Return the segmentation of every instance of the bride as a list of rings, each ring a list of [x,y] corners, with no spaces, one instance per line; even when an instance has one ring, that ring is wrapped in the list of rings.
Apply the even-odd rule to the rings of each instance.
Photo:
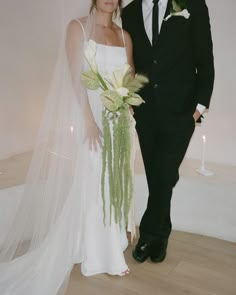
[[[123,254],[128,245],[124,213],[119,223],[115,221],[113,211],[109,205],[109,182],[107,173],[105,179],[105,201],[101,195],[102,147],[104,143],[102,118],[103,106],[100,96],[101,91],[86,90],[81,81],[81,73],[88,67],[84,55],[84,49],[90,39],[96,43],[96,62],[99,72],[103,75],[107,75],[127,63],[133,68],[132,53],[132,45],[129,35],[113,22],[113,18],[118,15],[122,5],[121,0],[92,0],[89,16],[70,21],[64,35],[50,90],[47,98],[46,107],[29,171],[23,195],[15,216],[8,233],[0,243],[0,295],[42,295],[65,294],[69,276],[74,264],[81,263],[81,271],[86,276],[102,273],[107,273],[113,275],[125,275],[130,273]],[[129,217],[129,226],[132,232],[134,227],[131,205]],[[130,110],[130,124],[133,135],[134,133],[134,121]],[[131,160],[134,161],[134,141],[131,145]]]
[[[123,251],[128,247],[124,219],[121,226],[115,222],[111,215],[112,222],[104,227],[102,209],[102,198],[100,195],[100,183],[102,163],[102,142],[103,130],[102,119],[103,105],[99,91],[88,91],[88,96],[85,96],[85,101],[88,97],[88,103],[84,102],[85,124],[85,134],[90,152],[87,159],[86,164],[90,167],[86,185],[89,190],[86,197],[85,230],[83,245],[84,250],[82,262],[82,273],[85,275],[91,275],[103,272],[111,274],[129,274],[129,269],[125,262]],[[76,80],[78,67],[77,64],[78,52],[83,52],[83,48],[81,45],[92,39],[96,42],[96,62],[99,72],[105,75],[109,75],[115,70],[120,68],[127,63],[133,66],[132,53],[132,44],[129,35],[113,22],[113,15],[118,13],[118,9],[121,9],[122,0],[92,0],[90,21],[87,17],[80,19],[76,19],[70,22],[67,33],[66,47],[69,64],[73,79]],[[109,213],[109,205],[106,209],[106,217]],[[105,203],[109,203],[109,199],[107,199]],[[92,184],[93,188],[89,188]]]

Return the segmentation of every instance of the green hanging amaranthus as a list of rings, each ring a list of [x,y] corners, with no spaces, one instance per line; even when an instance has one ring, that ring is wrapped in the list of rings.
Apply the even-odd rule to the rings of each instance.
[[[105,222],[105,175],[107,170],[108,172],[109,191],[110,199],[110,218],[114,210],[115,222],[118,223],[121,221],[123,212],[124,212],[126,223],[128,220],[128,214],[133,192],[133,181],[130,156],[131,148],[131,134],[132,130],[130,130],[130,111],[128,105],[126,105],[118,111],[120,112],[112,113],[105,109],[103,112],[103,120],[104,142],[102,154],[102,194],[104,209],[104,224]]]
[[[149,81],[145,76],[136,74],[133,78],[131,67],[126,63],[122,68],[114,71],[110,76],[102,77],[98,70],[96,62],[96,42],[90,40],[85,51],[85,55],[91,70],[81,73],[81,80],[88,89],[93,90],[102,89],[101,98],[104,105],[104,109],[102,117],[104,142],[102,152],[102,164],[101,187],[101,193],[103,201],[104,225],[106,220],[105,185],[107,179],[109,186],[110,208],[110,218],[114,215],[115,222],[120,223],[124,214],[126,224],[128,220],[128,214],[133,193],[133,181],[131,165],[131,143],[132,133],[131,124],[132,116],[130,110],[130,106],[138,106],[145,101],[136,93]]]

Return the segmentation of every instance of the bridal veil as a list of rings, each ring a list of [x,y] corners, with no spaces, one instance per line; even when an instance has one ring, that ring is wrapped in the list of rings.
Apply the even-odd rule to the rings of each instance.
[[[89,0],[49,0],[14,0],[15,4],[10,6],[11,1],[1,4],[2,24],[10,22],[9,14],[17,21],[19,26],[14,27],[18,40],[22,46],[21,50],[27,49],[29,44],[38,36],[34,30],[31,35],[26,36],[24,26],[27,32],[40,27],[45,17],[50,20],[51,26],[43,32],[51,45],[51,38],[55,41],[53,51],[59,53],[45,103],[45,109],[37,139],[34,149],[33,156],[27,176],[23,194],[11,224],[5,236],[0,233],[0,295],[43,295],[64,294],[70,273],[74,263],[79,263],[83,249],[75,246],[83,237],[83,220],[84,185],[83,180],[85,175],[89,175],[88,168],[83,160],[86,156],[85,127],[87,101],[85,88],[80,84],[80,72],[84,65],[82,61],[84,39],[82,35],[77,37],[78,51],[70,50],[70,38],[76,37],[68,32],[68,24],[72,19],[88,15],[91,3]],[[84,23],[85,30],[87,36],[92,36],[94,25],[92,14]],[[27,11],[28,19],[20,19],[22,9]],[[74,169],[78,162],[81,169]],[[16,7],[14,11],[8,11],[12,6]],[[78,197],[74,194],[72,190],[78,191]],[[24,63],[30,62],[30,55],[29,61],[25,59]],[[47,48],[46,43],[41,46]],[[35,74],[29,71],[29,75]],[[15,53],[17,57],[17,47]],[[24,88],[28,87],[27,83]]]

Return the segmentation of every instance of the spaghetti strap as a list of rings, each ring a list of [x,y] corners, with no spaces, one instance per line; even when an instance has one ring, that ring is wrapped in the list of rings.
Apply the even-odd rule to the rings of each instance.
[[[124,46],[126,49],[126,44],[124,34],[123,28],[121,28],[122,36]]]
[[[77,18],[73,19],[76,20],[81,26],[83,33],[85,41],[87,41],[85,30],[83,25],[81,21]]]

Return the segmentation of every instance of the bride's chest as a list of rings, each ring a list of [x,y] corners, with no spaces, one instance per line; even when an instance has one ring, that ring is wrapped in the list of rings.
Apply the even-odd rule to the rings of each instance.
[[[98,44],[97,48],[96,57],[96,62],[100,73],[108,73],[108,74],[127,63],[127,59],[126,52],[125,48],[121,47],[109,46]]]

